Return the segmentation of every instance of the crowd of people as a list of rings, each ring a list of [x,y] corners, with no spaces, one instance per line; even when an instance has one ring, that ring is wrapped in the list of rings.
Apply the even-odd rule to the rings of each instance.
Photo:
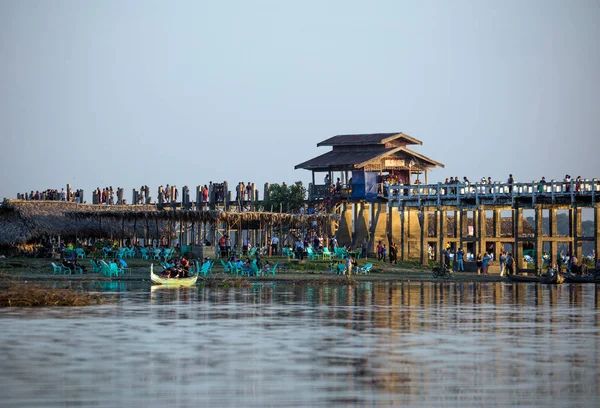
[[[48,189],[41,191],[32,191],[17,195],[18,198],[29,201],[60,201],[80,203],[84,203],[83,196],[83,192],[80,190],[71,191],[68,193],[63,187],[60,191],[56,189]]]
[[[98,186],[93,193],[93,198],[92,202],[95,204],[116,205],[117,204],[126,204],[123,198],[123,189],[118,186],[116,190],[111,186],[103,187],[102,191]]]

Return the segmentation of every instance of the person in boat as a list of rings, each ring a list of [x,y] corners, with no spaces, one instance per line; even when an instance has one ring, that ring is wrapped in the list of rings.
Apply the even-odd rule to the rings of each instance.
[[[179,261],[179,266],[180,266],[183,277],[189,277],[190,275],[190,265],[186,255],[183,255]]]

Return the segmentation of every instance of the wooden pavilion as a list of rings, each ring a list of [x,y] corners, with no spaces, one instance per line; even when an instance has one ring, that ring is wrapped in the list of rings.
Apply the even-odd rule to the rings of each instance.
[[[387,181],[391,184],[401,184],[410,185],[414,183],[412,176],[416,175],[416,181],[428,183],[428,171],[436,167],[445,167],[441,163],[408,149],[407,145],[422,145],[421,141],[401,132],[389,133],[338,135],[320,142],[317,146],[332,146],[332,150],[319,156],[295,166],[295,169],[306,169],[312,171],[312,184],[309,190],[309,198],[314,199],[323,198],[331,187],[331,184],[336,184],[338,178],[345,192],[353,199],[375,201],[377,196],[383,193],[382,185]],[[329,183],[318,185],[315,181],[316,172],[326,173]],[[424,180],[419,180],[420,174],[424,174]],[[334,173],[339,171],[339,177]]]

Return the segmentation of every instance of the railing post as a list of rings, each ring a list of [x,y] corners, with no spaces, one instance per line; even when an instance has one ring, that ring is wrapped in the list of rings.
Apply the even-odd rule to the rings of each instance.
[[[438,182],[437,195],[437,204],[438,210],[441,206],[441,184],[442,183]]]
[[[595,204],[596,198],[596,180],[594,177],[591,182],[592,190],[592,204]]]
[[[420,209],[421,207],[421,188],[418,188],[418,203]]]
[[[460,184],[458,183],[454,184],[456,185],[455,191],[456,195],[456,205],[458,206],[460,201],[459,196],[460,198]]]
[[[575,199],[575,193],[574,184],[574,180],[571,180],[570,183],[570,189],[571,201],[571,205],[574,205]]]
[[[476,206],[479,206],[479,185],[480,187],[479,183],[475,183],[475,195],[476,203],[475,201]]]
[[[536,194],[535,181],[532,181],[532,205],[535,205],[536,201]]]
[[[556,198],[555,185],[555,181],[553,180],[551,180],[551,196],[552,202],[554,205]]]

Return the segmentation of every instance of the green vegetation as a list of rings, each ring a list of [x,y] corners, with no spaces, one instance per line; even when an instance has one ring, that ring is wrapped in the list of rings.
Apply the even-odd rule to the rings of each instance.
[[[265,210],[271,210],[278,212],[281,208],[284,212],[291,213],[295,213],[299,211],[301,207],[303,207],[307,191],[300,180],[291,185],[291,186],[275,184],[270,184],[268,192],[268,199],[265,200],[263,204]]]

